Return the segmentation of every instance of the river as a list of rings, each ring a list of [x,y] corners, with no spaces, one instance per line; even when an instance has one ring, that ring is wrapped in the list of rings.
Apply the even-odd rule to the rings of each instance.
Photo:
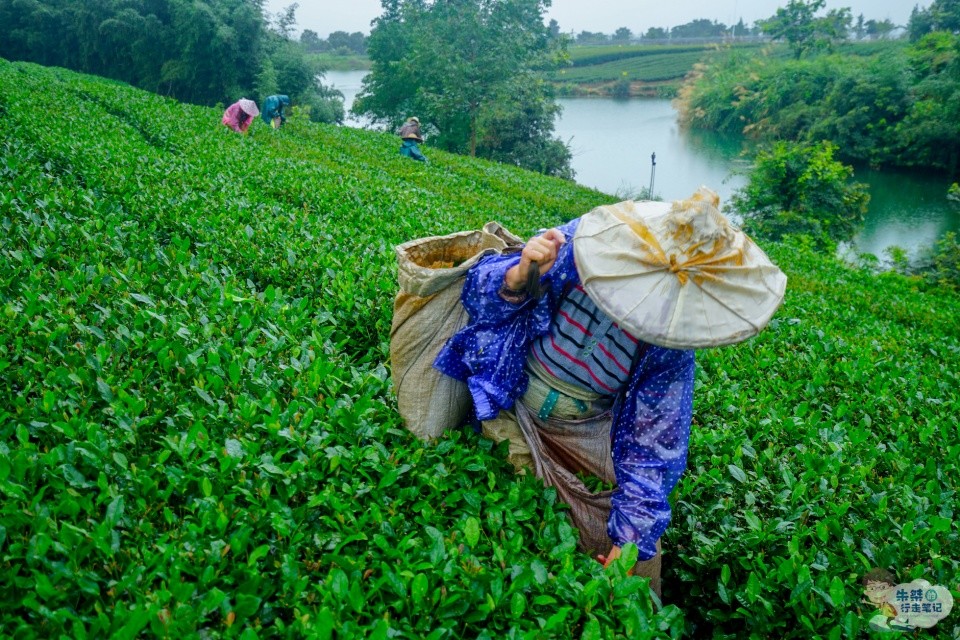
[[[615,196],[630,197],[651,183],[651,154],[657,154],[652,191],[665,200],[686,197],[702,184],[717,191],[725,203],[734,191],[745,184],[749,162],[742,154],[744,144],[742,138],[684,129],[677,124],[676,113],[669,100],[637,98],[626,100],[602,98],[566,98],[557,100],[564,110],[556,125],[556,134],[571,146],[577,182]],[[869,185],[871,199],[865,223],[853,243],[856,253],[873,253],[884,261],[887,247],[895,245],[905,249],[911,258],[918,258],[947,231],[960,232],[960,207],[945,200],[949,182],[945,177],[918,172],[859,169],[854,178]],[[331,72],[326,73],[325,83],[332,84],[344,93],[347,110],[360,88],[365,71]],[[361,126],[360,121],[349,117],[346,125]]]

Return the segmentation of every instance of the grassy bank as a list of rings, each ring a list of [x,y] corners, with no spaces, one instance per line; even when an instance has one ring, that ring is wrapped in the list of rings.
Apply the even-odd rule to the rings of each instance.
[[[365,71],[370,69],[372,65],[371,61],[367,56],[353,55],[338,55],[321,53],[319,54],[308,54],[309,58],[320,65],[326,70],[337,71]]]
[[[569,51],[571,65],[550,74],[561,95],[594,95],[623,97],[640,96],[654,96],[673,97],[684,78],[704,56],[716,51],[722,45],[712,44],[695,45],[627,45],[573,46]]]
[[[868,615],[859,578],[874,565],[957,589],[959,541],[954,513],[960,460],[960,305],[955,295],[921,290],[913,280],[852,270],[799,244],[766,247],[791,278],[783,307],[763,335],[738,346],[700,353],[689,469],[673,497],[675,518],[664,539],[665,609],[653,608],[642,579],[619,577],[578,553],[561,504],[533,478],[516,478],[498,450],[465,428],[428,447],[403,431],[394,407],[386,364],[395,275],[392,245],[416,237],[473,228],[495,219],[522,236],[572,218],[612,198],[561,180],[429,149],[427,167],[399,157],[395,136],[296,121],[275,133],[258,120],[247,137],[223,128],[218,110],[185,105],[123,85],[56,69],[0,61],[0,304],[0,392],[0,628],[7,637],[162,637],[631,638],[717,635],[794,638],[855,636]],[[945,639],[958,633],[956,613],[930,634]]]

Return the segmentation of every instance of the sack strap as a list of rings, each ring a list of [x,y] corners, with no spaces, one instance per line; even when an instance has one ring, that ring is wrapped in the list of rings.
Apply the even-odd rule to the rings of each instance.
[[[538,417],[542,420],[547,420],[555,405],[560,395],[559,391],[551,388],[538,412]]]

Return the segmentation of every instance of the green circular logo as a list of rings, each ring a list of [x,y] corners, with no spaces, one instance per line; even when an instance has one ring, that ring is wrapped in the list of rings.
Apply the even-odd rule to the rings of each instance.
[[[933,589],[930,589],[925,592],[925,597],[928,601],[933,602],[937,600],[938,596],[937,592]]]

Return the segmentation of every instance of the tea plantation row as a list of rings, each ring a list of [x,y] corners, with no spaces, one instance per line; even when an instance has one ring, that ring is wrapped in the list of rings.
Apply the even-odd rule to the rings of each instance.
[[[0,493],[0,635],[14,637],[432,637],[797,637],[855,637],[864,627],[859,576],[875,565],[957,588],[958,381],[960,316],[956,297],[917,290],[909,280],[850,270],[797,245],[768,248],[791,278],[785,305],[764,335],[737,347],[700,353],[690,470],[675,494],[675,519],[665,538],[665,608],[652,606],[644,583],[580,555],[560,504],[532,478],[515,478],[498,451],[466,429],[428,447],[405,434],[393,407],[385,361],[395,278],[393,245],[411,238],[473,228],[495,219],[522,235],[570,219],[611,198],[566,182],[432,150],[428,167],[399,157],[394,136],[295,122],[275,133],[258,121],[248,137],[225,130],[215,110],[184,105],[115,83],[56,69],[0,61],[0,332]],[[958,631],[954,615],[935,629],[944,638]]]

